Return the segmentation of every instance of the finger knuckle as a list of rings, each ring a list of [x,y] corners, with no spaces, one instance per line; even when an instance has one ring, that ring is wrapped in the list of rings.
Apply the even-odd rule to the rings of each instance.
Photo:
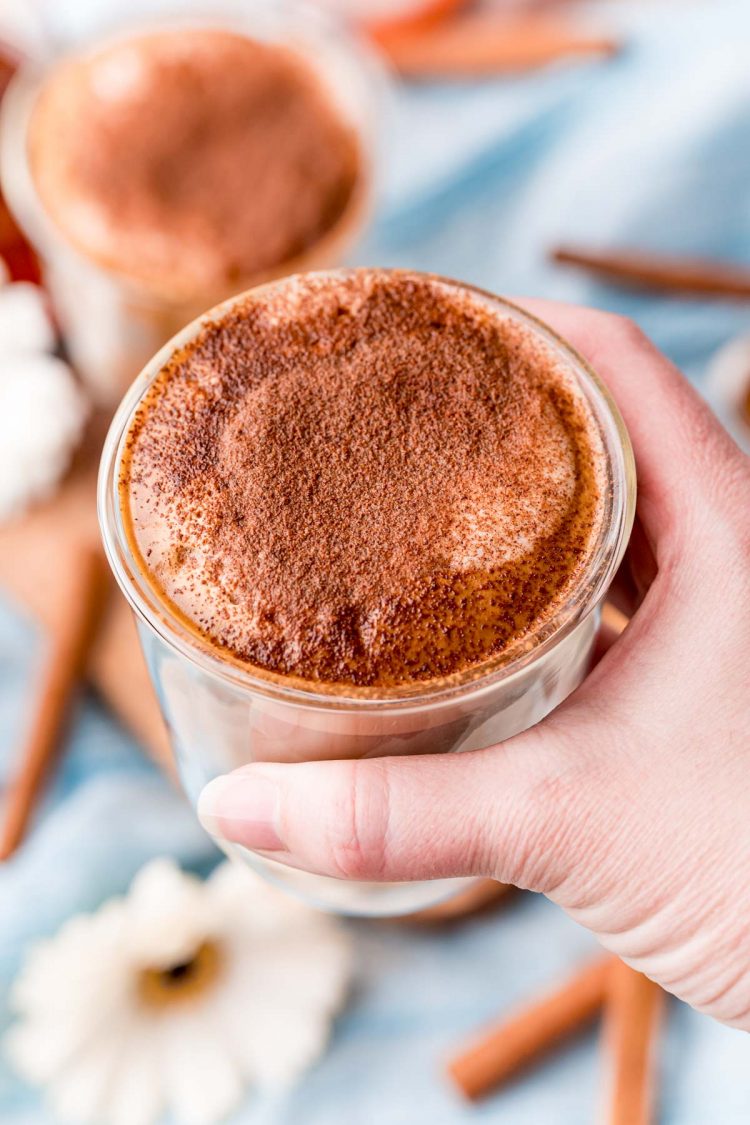
[[[680,428],[680,441],[689,453],[694,469],[708,469],[713,470],[717,467],[724,469],[729,467],[721,452],[727,452],[724,436],[714,415],[705,404],[696,401],[691,409],[683,411],[679,416]]]
[[[617,343],[625,349],[640,349],[653,346],[646,334],[634,320],[624,315],[613,313],[607,313],[610,333],[616,337]]]
[[[681,440],[690,451],[691,472],[694,483],[691,505],[682,511],[679,524],[683,537],[676,537],[676,547],[685,546],[690,554],[698,546],[705,569],[713,571],[714,557],[721,562],[722,570],[729,575],[735,572],[747,579],[750,556],[750,530],[744,515],[750,505],[750,460],[742,455],[729,441],[708,409],[701,407],[682,420]]]
[[[329,833],[329,848],[333,870],[339,877],[349,879],[378,879],[386,868],[388,827],[390,815],[390,799],[387,762],[369,760],[365,762],[352,762],[341,801]]]
[[[577,785],[567,772],[558,776],[541,778],[534,784],[531,807],[544,810],[544,815],[530,815],[527,822],[518,833],[518,845],[515,859],[520,885],[548,890],[558,881],[557,867],[562,865],[566,832],[574,802],[574,791]]]
[[[568,753],[562,754],[546,764],[540,761],[537,769],[529,773],[526,798],[521,807],[526,810],[521,821],[514,826],[513,838],[515,843],[512,855],[513,882],[549,893],[555,892],[570,875],[580,856],[592,850],[597,818],[593,813],[593,800],[583,795],[599,789],[598,776],[601,766],[599,750],[586,751],[587,737],[571,735]],[[558,736],[560,746],[567,740],[562,728]]]

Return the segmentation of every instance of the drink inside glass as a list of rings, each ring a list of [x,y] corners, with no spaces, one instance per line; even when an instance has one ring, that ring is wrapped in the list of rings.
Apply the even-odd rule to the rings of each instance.
[[[578,685],[586,673],[602,600],[624,552],[634,515],[634,472],[631,448],[617,409],[585,362],[544,325],[509,303],[467,285],[417,273],[366,269],[301,275],[259,287],[212,310],[175,337],[144,370],[117,412],[104,451],[100,480],[100,517],[110,563],[133,609],[186,791],[194,804],[209,779],[252,761],[286,762],[464,751],[490,746],[539,722]],[[351,913],[392,914],[417,910],[457,891],[464,880],[366,884],[309,874],[227,844],[273,880],[330,909]]]
[[[156,349],[204,309],[259,282],[297,271],[338,264],[361,230],[369,212],[379,83],[378,68],[359,42],[312,8],[292,2],[245,0],[242,4],[168,3],[159,0],[151,17],[134,25],[96,20],[89,37],[46,60],[30,60],[19,70],[2,105],[2,188],[22,229],[39,252],[72,359],[99,400],[113,405]]]

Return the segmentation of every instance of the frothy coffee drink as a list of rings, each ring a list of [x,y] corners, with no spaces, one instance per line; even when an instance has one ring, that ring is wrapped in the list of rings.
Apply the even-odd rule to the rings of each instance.
[[[262,676],[292,677],[323,689],[388,688],[442,679],[479,666],[534,637],[585,580],[603,519],[605,453],[597,423],[572,371],[542,335],[471,290],[417,274],[365,270],[298,277],[260,289],[237,301],[169,360],[140,404],[127,433],[120,477],[121,506],[137,560],[161,598],[215,651]]]
[[[174,28],[118,39],[111,44],[61,62],[52,71],[38,97],[29,126],[28,147],[30,167],[42,204],[60,232],[89,259],[168,294],[229,290],[234,282],[268,273],[315,245],[342,220],[356,191],[360,174],[359,143],[310,65],[292,51],[220,29]]]

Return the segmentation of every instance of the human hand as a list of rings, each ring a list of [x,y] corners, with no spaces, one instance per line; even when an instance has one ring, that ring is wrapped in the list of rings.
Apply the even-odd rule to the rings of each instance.
[[[209,784],[198,809],[207,830],[285,863],[323,874],[363,880],[402,880],[482,874],[546,894],[626,961],[695,1007],[750,1031],[750,500],[750,460],[738,450],[690,386],[630,322],[608,314],[541,302],[525,302],[582,353],[611,387],[630,431],[639,470],[638,516],[634,536],[614,593],[633,620],[574,695],[537,727],[498,746],[465,754],[246,766]]]

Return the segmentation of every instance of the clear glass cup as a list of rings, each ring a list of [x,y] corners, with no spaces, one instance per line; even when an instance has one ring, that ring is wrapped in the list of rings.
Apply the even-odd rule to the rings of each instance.
[[[119,584],[135,612],[142,646],[169,730],[182,783],[194,806],[204,785],[214,777],[253,761],[289,762],[464,751],[486,747],[513,736],[540,721],[580,684],[586,673],[599,621],[599,608],[624,553],[632,525],[635,503],[635,471],[631,445],[620,414],[604,386],[580,356],[543,324],[506,301],[460,283],[435,278],[447,286],[472,293],[500,317],[521,321],[539,335],[570,368],[591,406],[607,455],[604,519],[589,570],[554,617],[500,655],[472,669],[446,678],[439,686],[417,683],[392,689],[307,690],[292,686],[282,678],[256,675],[244,665],[221,656],[164,603],[136,561],[130,547],[119,502],[118,482],[125,435],[146,392],[164,365],[208,323],[221,317],[234,302],[228,302],[189,325],[155,356],[126,395],[114,419],[104,447],[99,480],[99,516],[107,555]],[[465,888],[467,880],[454,879],[409,883],[360,883],[308,874],[258,856],[234,845],[225,845],[228,855],[241,856],[270,879],[324,908],[350,914],[389,915],[417,911]]]
[[[95,398],[102,404],[114,406],[144,364],[162,344],[205,309],[270,278],[341,264],[369,220],[374,199],[381,110],[387,98],[385,73],[369,47],[324,12],[296,0],[152,0],[147,11],[113,10],[103,4],[97,17],[86,21],[86,33],[63,49],[50,47],[43,58],[30,59],[21,66],[5,94],[0,113],[0,183],[14,217],[42,260],[45,277],[72,360]],[[137,280],[88,258],[70,243],[48,215],[37,192],[28,159],[27,142],[29,126],[39,90],[62,56],[73,51],[77,53],[150,30],[198,26],[226,28],[264,41],[280,43],[300,54],[315,71],[341,114],[359,136],[361,164],[359,179],[347,209],[334,226],[304,253],[266,272],[237,280],[223,288],[177,293],[174,282],[164,289]]]

